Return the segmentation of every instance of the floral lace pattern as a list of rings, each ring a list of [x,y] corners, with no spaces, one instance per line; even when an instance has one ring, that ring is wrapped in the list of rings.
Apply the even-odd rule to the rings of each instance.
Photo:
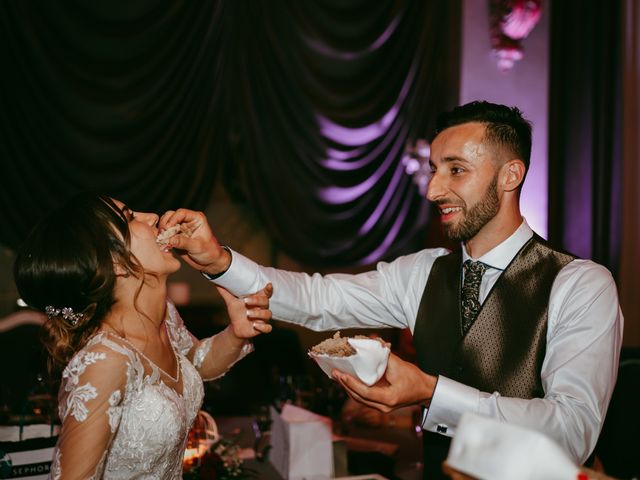
[[[210,350],[212,342],[212,337],[205,340],[199,345],[194,354],[193,360],[193,364],[197,369],[201,368],[206,357]]]
[[[61,478],[60,460],[61,456],[60,451],[56,449],[51,467],[50,472],[50,478],[53,480],[60,480]]]
[[[74,356],[64,371],[60,402],[60,417],[63,423],[69,414],[79,422],[85,422],[88,415],[94,414],[90,421],[95,422],[95,409],[101,406],[100,421],[107,423],[113,438],[104,452],[98,452],[103,459],[91,475],[106,479],[182,479],[182,459],[188,432],[201,406],[204,394],[202,379],[186,355],[193,346],[193,340],[174,308],[170,305],[167,324],[170,339],[176,355],[178,372],[175,379],[161,369],[125,340],[113,334],[99,333],[90,340],[85,347]],[[109,362],[102,365],[119,366],[126,372],[126,384],[122,390],[101,391],[100,377],[93,366],[101,362]],[[51,478],[64,478],[64,471],[60,470],[61,454],[56,447]]]
[[[175,307],[172,303],[168,303],[167,306],[169,314],[167,321],[168,329],[170,335],[174,346],[180,354],[187,355],[193,346],[193,340],[191,334],[184,325]]]
[[[109,425],[112,433],[114,433],[120,421],[122,412],[122,407],[119,405],[122,398],[121,392],[119,390],[115,390],[111,395],[109,399],[109,404],[110,406],[107,412],[109,419]]]
[[[88,413],[85,403],[89,400],[97,397],[97,391],[89,382],[78,387],[79,379],[89,365],[95,364],[98,360],[102,360],[106,358],[105,353],[95,352],[86,352],[82,351],[74,357],[63,371],[62,378],[67,380],[65,387],[65,392],[70,392],[66,399],[66,402],[60,402],[59,409],[60,418],[64,418],[69,411],[74,418],[80,422],[86,420]]]

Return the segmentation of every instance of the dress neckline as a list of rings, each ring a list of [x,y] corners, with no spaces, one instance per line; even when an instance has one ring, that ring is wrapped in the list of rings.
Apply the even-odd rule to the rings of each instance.
[[[182,363],[178,354],[176,353],[166,321],[165,322],[165,328],[169,339],[171,350],[176,361],[176,373],[175,377],[162,368],[155,362],[146,355],[136,346],[129,340],[114,332],[106,330],[101,330],[106,334],[121,340],[133,349],[137,353],[149,362],[152,367],[157,369],[177,385],[179,383],[181,376]]]

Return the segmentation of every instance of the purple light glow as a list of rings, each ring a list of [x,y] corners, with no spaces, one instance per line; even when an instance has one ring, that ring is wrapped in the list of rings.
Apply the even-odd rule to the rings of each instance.
[[[326,138],[335,143],[352,147],[360,147],[375,140],[387,131],[396,119],[402,105],[406,99],[414,80],[417,69],[417,60],[412,63],[405,80],[396,100],[389,110],[377,121],[363,127],[357,128],[352,128],[344,127],[334,122],[328,118],[322,115],[317,115],[317,121],[320,127],[321,134]]]
[[[359,184],[345,187],[333,185],[318,190],[317,195],[325,204],[338,205],[353,202],[364,195],[381,181],[390,168],[394,168],[391,178],[375,208],[358,231],[358,237],[367,236],[383,218],[391,224],[382,241],[375,249],[358,263],[365,264],[371,263],[379,259],[395,240],[406,219],[411,204],[414,199],[413,195],[399,192],[399,187],[405,176],[404,165],[401,161],[409,128],[404,122],[400,114],[402,108],[414,83],[419,59],[415,59],[409,69],[394,104],[377,121],[361,127],[353,128],[345,127],[322,115],[317,115],[317,122],[322,136],[326,139],[328,144],[340,145],[343,149],[325,148],[326,158],[318,162],[325,168],[335,171],[356,171],[374,162],[380,162],[373,173]],[[390,35],[395,27],[395,23],[392,29],[387,29]],[[386,218],[393,214],[395,218]]]
[[[319,189],[318,194],[321,199],[326,203],[334,205],[351,202],[361,196],[374,186],[382,176],[393,163],[399,155],[400,149],[403,147],[402,142],[396,142],[384,160],[371,176],[359,184],[346,187],[332,186]],[[402,126],[401,135],[396,138],[405,139],[407,126]],[[389,187],[385,195],[390,191]]]
[[[323,201],[329,204],[336,205],[351,202],[362,195],[370,189],[371,189],[378,179],[379,175],[370,177],[360,184],[349,187],[341,187],[333,186],[319,189],[318,194]]]
[[[348,160],[359,156],[366,151],[364,147],[358,147],[348,151],[339,150],[332,148],[327,148],[326,152],[329,158],[324,162],[333,162],[338,163],[341,161]],[[323,163],[324,166],[331,168],[328,163]],[[338,165],[336,169],[340,169],[342,165]]]
[[[378,160],[390,143],[396,139],[402,126],[402,122],[396,122],[389,131],[389,134],[383,136],[383,140],[373,149],[360,159],[352,161],[345,162],[349,157],[342,155],[342,160],[334,158],[329,158],[320,162],[323,167],[337,171],[353,171],[364,167],[374,161]],[[339,152],[333,149],[327,149],[326,153],[331,155],[335,152],[343,154],[347,152]],[[363,152],[365,149],[361,147],[350,151],[359,153]],[[400,133],[402,138],[406,137],[407,130],[405,127]],[[355,158],[355,154],[354,156],[350,158]]]
[[[395,240],[399,231],[405,220],[411,203],[411,195],[405,195],[402,207],[399,212],[397,217],[380,245],[360,262],[360,263],[364,265],[372,263],[378,260],[391,245]]]
[[[399,102],[396,102],[388,112],[379,120],[371,124],[358,128],[350,128],[342,126],[321,115],[318,115],[318,123],[323,136],[337,143],[355,147],[372,142],[386,132],[397,116],[399,109]]]
[[[508,105],[517,106],[534,125],[530,168],[524,184],[521,199],[521,210],[530,226],[543,237],[547,238],[548,176],[548,98],[549,60],[549,20],[548,9],[543,9],[542,16],[538,25],[527,39],[525,47],[526,53],[525,58],[506,74],[498,70],[488,52],[486,44],[488,17],[488,10],[484,2],[465,2],[462,27],[464,32],[462,50],[460,97],[460,104],[481,99]]]
[[[388,26],[377,39],[368,46],[362,50],[358,51],[341,52],[334,49],[319,40],[312,38],[303,34],[302,37],[307,46],[314,52],[327,57],[347,61],[352,61],[360,58],[375,51],[387,42],[396,29],[400,21],[400,16],[398,15],[390,22]]]
[[[405,175],[404,169],[402,165],[398,164],[391,180],[382,198],[371,215],[358,231],[360,236],[366,235],[380,219],[384,210],[386,209],[392,196],[397,193],[398,184]],[[392,150],[389,154],[387,158],[396,158],[400,149],[402,148],[402,143],[397,141]]]

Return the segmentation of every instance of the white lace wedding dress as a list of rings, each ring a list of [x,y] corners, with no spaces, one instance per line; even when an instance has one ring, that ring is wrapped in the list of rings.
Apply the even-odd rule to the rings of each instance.
[[[173,305],[168,303],[167,331],[178,365],[176,377],[171,376],[156,365],[125,339],[114,334],[103,332],[96,334],[83,349],[76,353],[64,370],[59,397],[59,415],[63,424],[59,440],[55,450],[50,478],[159,479],[181,479],[183,454],[188,433],[202,402],[204,394],[202,380],[220,377],[236,362],[253,349],[248,341],[241,349],[224,348],[230,334],[228,330],[200,342],[188,332]]]

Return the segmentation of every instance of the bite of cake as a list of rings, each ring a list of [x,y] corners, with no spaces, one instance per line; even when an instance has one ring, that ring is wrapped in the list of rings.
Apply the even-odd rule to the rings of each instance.
[[[367,385],[372,385],[380,379],[385,371],[390,351],[389,344],[378,338],[372,338],[361,335],[350,337],[343,337],[337,331],[333,336],[312,347],[308,354],[330,378],[333,369],[342,371],[358,378]]]

